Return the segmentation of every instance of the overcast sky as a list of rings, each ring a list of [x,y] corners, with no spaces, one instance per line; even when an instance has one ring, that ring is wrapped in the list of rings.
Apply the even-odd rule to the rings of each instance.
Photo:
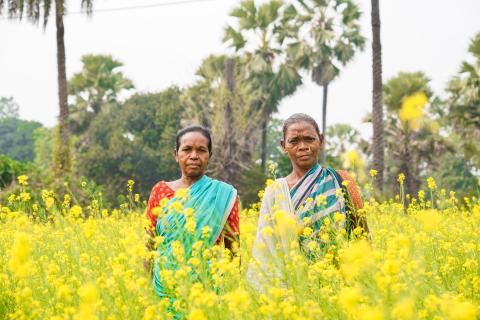
[[[123,72],[134,82],[137,91],[159,91],[171,85],[185,86],[194,83],[194,72],[204,57],[209,55],[232,52],[221,41],[223,30],[228,21],[228,12],[240,2],[236,0],[214,0],[195,3],[181,4],[114,12],[96,12],[91,19],[74,13],[65,17],[65,34],[67,65],[67,78],[81,69],[81,55],[92,53],[97,54],[110,54],[124,63]],[[467,50],[470,40],[480,29],[480,0],[386,0],[381,2],[381,9],[384,81],[401,71],[424,71],[432,80],[432,87],[437,94],[441,94],[448,80],[458,71],[461,61],[467,58]],[[20,114],[23,119],[36,120],[48,126],[54,126],[58,114],[55,23],[53,18],[45,31],[27,22],[0,19],[0,96],[13,96],[20,106]],[[371,51],[370,0],[361,0],[359,4],[363,13],[362,21],[363,33],[368,39],[365,51],[357,54],[354,60],[343,69],[339,78],[330,86],[327,123],[350,123],[368,137],[370,131],[369,126],[361,123],[361,118],[371,109]],[[292,96],[283,101],[277,117],[284,118],[295,112],[306,112],[321,122],[321,110],[322,90],[307,78],[303,86]],[[95,9],[103,9],[173,2],[182,0],[96,0]],[[68,8],[72,12],[79,11],[79,1],[71,0]]]

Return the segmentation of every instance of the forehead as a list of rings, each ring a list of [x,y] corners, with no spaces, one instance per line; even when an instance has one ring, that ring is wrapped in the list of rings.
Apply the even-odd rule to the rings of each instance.
[[[206,148],[208,145],[208,140],[202,133],[198,132],[189,132],[185,134],[180,138],[180,145],[204,145]]]
[[[285,134],[285,138],[295,136],[302,136],[306,135],[311,136],[317,136],[317,133],[314,126],[310,123],[309,122],[301,121],[302,122],[297,122],[290,125],[288,127]]]

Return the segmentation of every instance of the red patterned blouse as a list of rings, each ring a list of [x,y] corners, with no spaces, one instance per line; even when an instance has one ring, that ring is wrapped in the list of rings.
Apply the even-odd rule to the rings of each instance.
[[[157,217],[152,214],[152,209],[159,206],[160,201],[164,198],[171,199],[174,195],[175,191],[167,185],[165,181],[159,181],[152,189],[149,199],[146,214],[147,217],[151,222],[150,226],[151,230],[155,230],[157,219]],[[226,225],[218,239],[216,240],[216,244],[218,244],[222,241],[225,236],[231,239],[238,239],[240,233],[239,222],[238,201],[238,197],[228,217]]]

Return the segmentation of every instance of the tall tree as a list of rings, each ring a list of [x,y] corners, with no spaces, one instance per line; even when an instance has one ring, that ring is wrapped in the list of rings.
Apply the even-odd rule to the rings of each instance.
[[[383,94],[382,81],[382,60],[380,30],[381,32],[381,24],[379,8],[379,0],[371,0],[371,14],[372,36],[372,74],[373,78],[372,101],[372,113],[373,135],[373,167],[378,173],[375,182],[377,191],[383,192],[385,146],[384,137]]]
[[[308,71],[311,75],[312,80],[323,89],[322,118],[322,132],[326,134],[328,88],[331,83],[339,74],[341,65],[345,65],[352,60],[356,52],[364,47],[365,39],[360,32],[360,22],[361,12],[353,0],[327,0],[323,1],[309,0],[298,0],[286,8],[282,20],[282,24],[278,31],[280,35],[280,41],[288,43],[288,53],[298,68]],[[322,151],[321,161],[324,162],[326,158],[326,152]]]
[[[54,169],[57,177],[62,177],[70,172],[71,161],[70,148],[69,150],[70,140],[68,99],[66,69],[66,62],[64,36],[65,32],[63,19],[66,11],[66,0],[17,0],[13,1],[0,1],[0,15],[6,9],[10,18],[21,18],[25,15],[27,19],[36,24],[41,20],[43,21],[43,28],[47,27],[53,4],[55,5],[56,41],[57,51],[58,89],[59,108],[59,132],[58,130],[59,137],[54,158]],[[93,6],[93,0],[81,0],[81,7],[87,14],[91,14]]]
[[[262,110],[261,125],[261,162],[262,170],[265,170],[267,151],[267,128],[272,114],[278,110],[278,106],[283,98],[294,93],[296,89],[301,83],[301,78],[292,64],[282,56],[282,47],[278,40],[278,32],[281,21],[281,13],[284,1],[272,0],[257,6],[253,0],[243,0],[240,5],[231,12],[231,16],[236,19],[236,27],[228,26],[225,31],[224,41],[230,43],[236,52],[243,53],[246,60],[246,64],[252,84],[256,89],[257,100],[253,102],[258,109]]]
[[[401,72],[396,76],[388,80],[384,85],[384,101],[386,108],[385,135],[389,176],[392,186],[396,176],[401,172],[406,175],[405,187],[408,194],[415,195],[420,186],[422,171],[426,168],[433,168],[439,165],[438,160],[442,154],[452,151],[452,147],[445,138],[439,135],[438,124],[435,120],[431,111],[433,105],[438,103],[429,85],[430,80],[422,72],[408,73]],[[427,100],[431,101],[430,106],[426,106]]]
[[[240,173],[251,168],[253,159],[256,138],[259,128],[259,121],[262,115],[262,111],[255,108],[254,103],[255,95],[246,73],[244,64],[239,57],[234,58],[225,56],[210,56],[203,61],[196,74],[199,78],[196,84],[186,90],[182,99],[187,110],[186,114],[188,122],[200,123],[209,127],[213,133],[214,151],[209,167],[215,177],[219,177],[242,190],[239,184]]]
[[[469,52],[473,57],[472,62],[463,61],[459,73],[450,81],[447,90],[449,94],[448,103],[448,122],[453,128],[454,133],[458,136],[457,140],[462,148],[466,158],[473,162],[476,167],[480,169],[480,147],[478,143],[480,140],[480,32],[472,40],[469,48]]]

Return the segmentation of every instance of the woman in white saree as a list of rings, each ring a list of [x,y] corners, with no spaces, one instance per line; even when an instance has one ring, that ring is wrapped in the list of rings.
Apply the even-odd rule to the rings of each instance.
[[[287,277],[284,267],[287,259],[291,259],[290,250],[296,246],[301,238],[296,231],[308,228],[313,239],[327,218],[333,219],[335,214],[345,216],[345,227],[348,233],[358,225],[368,232],[366,221],[360,218],[355,212],[363,206],[358,189],[350,175],[345,172],[323,167],[318,162],[318,155],[323,146],[324,139],[314,119],[305,114],[295,114],[286,120],[283,126],[283,138],[280,143],[284,154],[289,157],[292,165],[292,171],[288,176],[275,180],[265,191],[262,201],[256,237],[250,265],[247,274],[247,278],[252,285],[263,288],[270,282],[276,282],[285,285]]]

